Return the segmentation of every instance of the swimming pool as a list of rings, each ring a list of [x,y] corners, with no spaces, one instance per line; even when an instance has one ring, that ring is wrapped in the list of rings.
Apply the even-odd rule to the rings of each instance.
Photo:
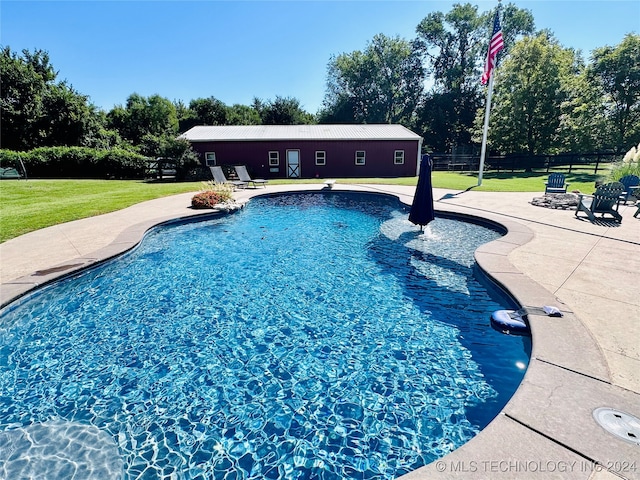
[[[500,335],[489,327],[489,313],[504,306],[479,283],[473,274],[473,249],[499,236],[498,232],[480,226],[438,217],[423,234],[406,220],[408,212],[396,200],[381,196],[339,193],[286,195],[254,200],[240,213],[211,221],[157,228],[133,252],[74,278],[48,287],[4,311],[0,325],[0,446],[12,451],[3,468],[20,468],[19,458],[37,463],[36,447],[27,440],[36,430],[52,444],[63,444],[70,436],[104,445],[94,471],[124,472],[123,478],[342,478],[347,477],[392,478],[432,461],[468,441],[497,414],[520,383],[528,357],[528,339]]]

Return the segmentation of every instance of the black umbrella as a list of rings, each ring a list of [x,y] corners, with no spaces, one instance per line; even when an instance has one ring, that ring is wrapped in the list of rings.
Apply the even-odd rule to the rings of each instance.
[[[419,176],[417,185],[409,215],[409,221],[417,225],[421,225],[421,229],[435,218],[434,211],[432,186],[431,181],[431,160],[428,155],[424,155],[421,160]]]

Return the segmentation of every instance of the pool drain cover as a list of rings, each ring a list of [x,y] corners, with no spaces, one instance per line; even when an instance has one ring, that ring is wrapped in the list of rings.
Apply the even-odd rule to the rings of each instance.
[[[594,410],[593,415],[594,419],[608,432],[625,441],[636,445],[640,445],[640,419],[631,415],[611,408],[602,407]]]

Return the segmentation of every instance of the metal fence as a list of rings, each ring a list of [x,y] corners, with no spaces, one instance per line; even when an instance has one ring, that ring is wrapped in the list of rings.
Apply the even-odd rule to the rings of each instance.
[[[621,155],[613,153],[590,153],[582,154],[534,155],[522,155],[490,156],[485,159],[485,171],[506,172],[528,171],[535,172],[543,172],[558,171],[570,173],[575,170],[592,171],[595,175],[604,165],[612,163],[621,159]],[[480,155],[464,155],[438,154],[430,154],[434,171],[464,171],[477,172],[479,168]]]

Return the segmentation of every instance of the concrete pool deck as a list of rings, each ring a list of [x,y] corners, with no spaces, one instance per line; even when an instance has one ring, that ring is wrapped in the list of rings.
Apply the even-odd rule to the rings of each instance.
[[[406,479],[456,478],[487,478],[640,479],[640,445],[620,440],[600,427],[593,418],[593,410],[605,406],[640,418],[640,296],[637,289],[640,278],[640,218],[633,218],[636,206],[621,206],[622,225],[606,221],[594,223],[574,217],[574,211],[554,210],[530,205],[531,199],[543,193],[499,193],[434,189],[435,210],[483,218],[505,225],[509,234],[478,249],[476,256],[478,263],[496,283],[504,285],[522,306],[556,305],[565,313],[562,319],[529,314],[533,336],[533,349],[530,364],[520,388],[498,416],[471,441],[440,460],[406,475]],[[191,193],[144,202],[116,212],[46,228],[0,244],[0,301],[4,304],[35,286],[110,257],[134,246],[152,225],[177,218],[211,213],[189,209]],[[416,187],[335,184],[332,191],[351,190],[393,194],[409,205]],[[299,184],[236,191],[237,201],[244,202],[254,195],[299,190],[321,190],[325,185]]]

